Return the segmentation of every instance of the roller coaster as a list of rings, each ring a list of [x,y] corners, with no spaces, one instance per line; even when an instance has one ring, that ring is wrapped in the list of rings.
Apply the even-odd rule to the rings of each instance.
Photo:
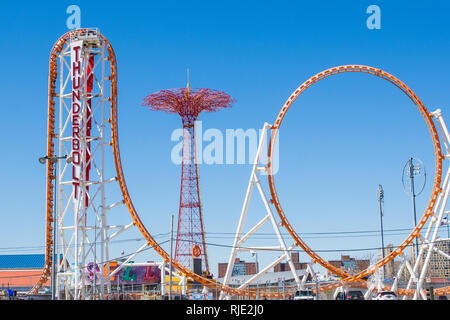
[[[406,289],[393,288],[406,298],[427,299],[424,281],[431,254],[437,250],[434,246],[443,217],[448,214],[445,210],[450,190],[450,172],[443,178],[443,161],[450,160],[450,137],[440,110],[430,113],[415,93],[404,83],[392,75],[380,69],[361,65],[344,65],[325,70],[313,76],[298,87],[282,107],[273,125],[267,124],[263,128],[269,142],[267,153],[268,159],[266,166],[260,166],[261,147],[250,179],[260,187],[256,178],[259,170],[265,172],[270,192],[259,189],[264,197],[269,214],[265,221],[275,221],[274,208],[282,227],[287,231],[294,243],[291,247],[282,246],[285,253],[284,258],[290,261],[290,252],[297,246],[312,258],[312,265],[317,263],[342,279],[338,282],[319,286],[318,291],[332,290],[346,284],[358,285],[373,290],[394,289],[381,284],[370,283],[367,278],[374,275],[385,265],[398,256],[404,260],[403,266],[410,272],[410,280]],[[275,143],[284,119],[295,100],[307,89],[321,80],[335,74],[357,72],[375,76],[393,84],[406,94],[418,109],[427,126],[433,142],[435,161],[435,177],[430,200],[420,220],[403,242],[388,255],[357,274],[350,274],[332,265],[312,250],[291,225],[283,209],[277,192],[273,168],[273,154]],[[73,299],[85,299],[90,295],[82,267],[93,252],[93,244],[97,238],[102,241],[100,269],[104,273],[100,283],[108,286],[120,267],[113,270],[103,261],[108,261],[110,240],[132,228],[136,228],[147,242],[125,261],[124,265],[149,246],[158,253],[166,265],[170,262],[180,275],[219,290],[223,299],[235,296],[256,296],[256,292],[245,287],[236,288],[229,285],[229,277],[221,283],[194,273],[177,261],[172,259],[151,234],[142,221],[132,201],[125,179],[119,146],[118,117],[118,81],[117,60],[111,44],[97,29],[76,29],[68,32],[58,39],[51,50],[49,67],[48,96],[47,159],[68,157],[71,161],[58,165],[58,161],[47,161],[46,174],[46,241],[45,264],[41,277],[29,293],[36,293],[51,277],[53,267],[57,270],[56,287],[65,287],[65,294],[58,298]],[[122,225],[108,225],[106,217],[109,211],[124,205],[129,213],[129,223]],[[417,237],[423,242],[414,267],[404,258],[404,251]],[[106,204],[105,191],[108,185],[117,185],[123,198],[112,204]],[[105,161],[114,161],[115,175],[107,179],[104,167]],[[263,292],[259,295],[278,299],[283,295],[279,292]],[[450,295],[450,287],[435,289],[435,295]],[[76,139],[80,153],[79,157],[73,157],[74,143]],[[228,269],[228,275],[236,252],[232,252]],[[237,235],[234,248],[243,241]],[[301,287],[303,282],[296,278],[296,286]],[[92,212],[93,220],[89,220],[88,210]],[[111,150],[112,158],[108,156],[107,147]],[[75,132],[74,123],[81,126]],[[81,76],[76,80],[76,70]],[[441,144],[441,139],[445,145],[444,152]],[[245,213],[247,203],[243,203]]]

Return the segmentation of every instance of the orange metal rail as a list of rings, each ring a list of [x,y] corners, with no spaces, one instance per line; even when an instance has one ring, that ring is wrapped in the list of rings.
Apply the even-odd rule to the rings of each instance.
[[[356,281],[374,273],[378,269],[393,260],[396,256],[400,255],[419,234],[427,221],[433,214],[433,209],[438,196],[441,191],[442,167],[442,161],[444,157],[441,150],[440,140],[431,115],[418,97],[408,86],[398,79],[390,74],[380,69],[361,65],[344,65],[325,70],[313,76],[298,87],[285,103],[280,111],[274,124],[271,129],[271,136],[268,149],[268,181],[273,203],[279,215],[282,224],[286,229],[294,240],[296,244],[302,248],[313,260],[340,277],[346,282]],[[407,95],[419,110],[427,125],[433,141],[436,165],[435,172],[435,178],[431,197],[423,215],[418,223],[406,239],[389,255],[357,274],[351,275],[342,270],[335,267],[329,263],[312,250],[301,238],[295,231],[289,222],[283,210],[276,190],[272,167],[274,144],[283,120],[294,101],[308,88],[317,82],[327,77],[345,72],[360,72],[370,74],[381,78],[388,81],[396,86]],[[448,288],[442,288],[437,290],[438,293],[446,291],[448,293]]]

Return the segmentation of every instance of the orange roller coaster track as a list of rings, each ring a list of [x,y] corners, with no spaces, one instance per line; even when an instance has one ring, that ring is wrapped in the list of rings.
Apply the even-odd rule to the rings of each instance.
[[[110,73],[111,89],[109,101],[111,108],[111,120],[110,118],[114,160],[118,182],[123,196],[123,201],[126,205],[130,213],[135,225],[140,231],[149,244],[166,262],[170,262],[170,256],[158,243],[151,235],[142,222],[133,204],[126,184],[121,162],[118,135],[117,90],[117,63],[114,51],[108,40],[101,34],[97,32],[101,38],[107,44],[108,59],[110,63]],[[82,35],[90,31],[90,29],[79,29],[68,32],[60,37],[51,50],[49,67],[48,92],[48,110],[47,155],[49,158],[55,156],[55,145],[54,140],[57,136],[55,129],[55,102],[54,100],[57,96],[55,89],[58,75],[58,57],[68,40],[75,34]],[[53,208],[54,196],[54,163],[47,161],[46,209],[46,240],[45,263],[41,277],[29,293],[36,293],[48,280],[51,275],[53,260],[53,237],[54,217],[55,213]],[[247,295],[250,293],[225,286],[210,279],[202,277],[194,273],[175,260],[172,260],[172,265],[185,276],[197,281],[202,284],[213,287],[231,294]]]
[[[403,252],[420,233],[427,221],[433,214],[433,209],[441,189],[442,169],[442,161],[445,157],[442,153],[439,137],[433,121],[432,116],[427,110],[425,106],[415,93],[404,83],[392,75],[380,69],[362,65],[344,65],[325,70],[317,74],[310,78],[298,87],[287,100],[279,113],[274,124],[271,129],[271,135],[268,150],[268,180],[272,201],[277,211],[283,225],[297,244],[317,263],[339,276],[346,282],[358,281],[364,277],[371,275],[378,269],[391,261]],[[355,275],[351,275],[342,270],[335,267],[329,263],[312,250],[300,237],[289,222],[282,208],[275,186],[275,180],[273,174],[273,155],[274,145],[283,120],[294,101],[308,88],[319,81],[333,75],[348,72],[359,72],[373,75],[388,81],[396,86],[407,95],[419,110],[427,125],[433,141],[436,165],[435,168],[435,177],[431,197],[422,217],[407,238],[394,250],[389,255]],[[447,290],[448,289],[442,288],[436,292]],[[404,294],[412,294],[405,291]]]
[[[364,66],[342,66],[321,72],[304,83],[296,90],[283,107],[273,127],[268,151],[269,159],[268,165],[269,173],[268,177],[272,199],[284,226],[296,242],[300,246],[317,262],[338,275],[342,276],[345,281],[357,281],[367,275],[371,274],[378,268],[384,265],[400,254],[417,236],[432,213],[433,206],[440,191],[442,164],[442,154],[437,133],[430,116],[425,107],[415,94],[404,84],[396,78],[381,70]],[[290,106],[301,93],[314,83],[331,75],[344,72],[363,72],[375,75],[389,81],[397,86],[410,97],[419,109],[428,125],[434,144],[436,159],[436,173],[431,200],[423,216],[413,231],[403,243],[387,257],[357,275],[350,275],[341,270],[334,267],[311,250],[292,228],[282,210],[275,188],[274,180],[271,169],[273,145],[282,121]],[[123,197],[123,202],[127,207],[133,220],[134,225],[138,228],[148,243],[166,262],[170,262],[170,256],[151,235],[142,222],[133,204],[126,184],[121,162],[118,135],[117,84],[117,63],[114,51],[109,42],[102,34],[98,33],[107,46],[108,58],[110,65],[110,96],[108,100],[110,104],[111,118],[110,117],[113,153],[117,177]],[[81,35],[90,31],[90,29],[79,29],[68,32],[59,38],[52,48],[50,56],[48,86],[48,113],[47,136],[47,157],[55,157],[55,140],[58,136],[55,130],[56,111],[55,106],[56,90],[56,80],[58,76],[58,57],[69,39],[76,34]],[[47,179],[46,190],[46,237],[45,264],[40,278],[29,293],[36,293],[48,280],[51,275],[54,255],[53,251],[54,205],[54,169],[55,163],[47,161],[46,175]],[[194,273],[175,260],[172,260],[172,264],[180,273],[202,284],[216,288],[232,295],[248,295],[255,296],[254,290],[242,290],[225,286],[213,280],[202,277]],[[276,297],[281,295],[276,293],[266,293],[266,297]],[[327,290],[325,286],[321,291]]]

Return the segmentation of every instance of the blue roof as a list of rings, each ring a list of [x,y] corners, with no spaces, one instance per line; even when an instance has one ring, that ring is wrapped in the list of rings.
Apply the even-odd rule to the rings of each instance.
[[[22,255],[0,255],[0,270],[3,269],[39,269],[44,267],[45,259],[45,254],[26,254]]]

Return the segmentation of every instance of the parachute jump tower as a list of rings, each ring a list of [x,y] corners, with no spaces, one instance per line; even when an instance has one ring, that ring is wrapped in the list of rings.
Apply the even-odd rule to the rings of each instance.
[[[193,257],[201,258],[203,271],[209,272],[207,253],[205,239],[203,217],[200,195],[197,159],[196,155],[195,132],[195,122],[202,111],[215,112],[223,108],[229,108],[235,101],[227,94],[223,92],[205,88],[191,89],[188,81],[187,88],[169,89],[160,91],[144,98],[143,106],[149,106],[152,111],[164,111],[170,113],[178,113],[182,119],[183,131],[182,164],[181,185],[175,255],[175,260],[187,268],[193,270]]]

